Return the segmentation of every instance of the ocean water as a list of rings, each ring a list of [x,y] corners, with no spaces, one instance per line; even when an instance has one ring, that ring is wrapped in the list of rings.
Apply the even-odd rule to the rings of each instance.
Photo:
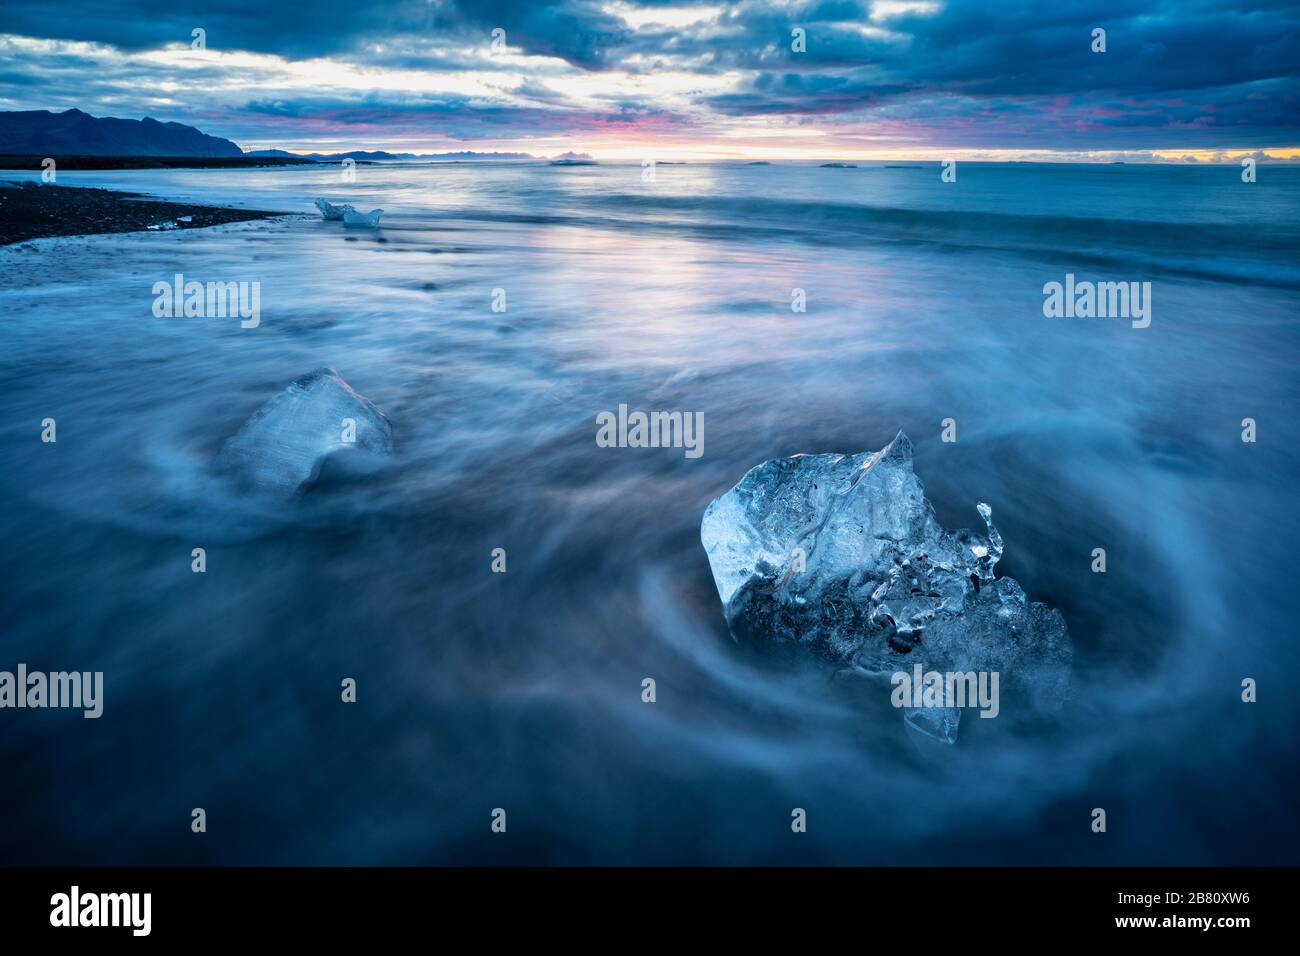
[[[1253,185],[1234,167],[970,165],[945,185],[936,167],[714,164],[658,167],[648,183],[637,165],[363,165],[349,184],[333,169],[60,173],[59,182],[293,212],[293,218],[201,230],[48,240],[0,250],[0,536],[0,669],[104,671],[104,712],[0,710],[0,860],[10,863],[1125,864],[1298,863],[1297,546],[1300,167],[1262,166]],[[758,462],[795,453],[878,449],[902,429],[916,445],[916,469],[946,527],[981,527],[974,503],[988,501],[1007,548],[998,570],[1064,614],[1075,648],[1073,693],[1058,717],[1030,727],[970,719],[952,748],[909,732],[882,693],[836,679],[821,661],[776,659],[730,640],[698,532],[704,508]],[[392,419],[397,451],[380,470],[359,473],[329,461],[318,482],[292,500],[273,503],[212,479],[216,452],[262,402],[317,366],[331,366]],[[1151,281],[1151,323],[1043,316],[1043,285],[1070,272],[1081,280]],[[261,282],[261,320],[153,317],[153,285],[180,272],[188,279]],[[619,407],[704,413],[704,451],[597,447],[595,415]],[[386,210],[379,232],[348,230],[314,215],[313,196]],[[358,703],[340,703],[342,678],[358,681]],[[193,807],[207,810],[208,833],[190,833]],[[491,549],[507,549],[507,573],[491,573]],[[207,549],[207,573],[190,572],[193,547]],[[39,441],[44,418],[57,419],[58,443]],[[790,832],[794,807],[807,810],[808,833]],[[507,833],[490,832],[492,809],[507,810]],[[1258,681],[1258,702],[1240,701],[1244,677]],[[642,678],[656,679],[657,702],[641,702]],[[1107,833],[1090,831],[1095,807],[1107,810]],[[1096,547],[1107,550],[1107,573],[1090,571]],[[1240,440],[1245,417],[1257,420],[1258,441]],[[956,443],[939,438],[946,418],[957,421]]]

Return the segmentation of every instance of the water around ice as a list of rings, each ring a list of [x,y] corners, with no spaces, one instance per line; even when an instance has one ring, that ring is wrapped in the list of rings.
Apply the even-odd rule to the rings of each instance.
[[[335,168],[61,173],[58,181],[296,213],[290,219],[204,229],[51,240],[0,249],[0,448],[4,501],[0,665],[105,671],[104,716],[0,712],[5,861],[35,863],[1221,863],[1296,863],[1296,540],[1300,169],[1261,166],[1259,183],[1242,184],[1236,167],[961,165],[956,183],[941,184],[938,169],[736,163],[662,167],[645,183],[640,165],[360,165],[351,184]],[[878,450],[903,428],[915,444],[915,465],[943,527],[970,526],[972,501],[988,502],[1007,545],[997,571],[1064,616],[1074,647],[1071,701],[1043,722],[966,720],[952,748],[903,732],[887,697],[834,678],[825,662],[778,660],[732,642],[698,533],[704,509],[758,463],[794,454]],[[210,478],[222,446],[290,381],[329,366],[392,423],[393,453],[360,474],[332,455],[301,493],[273,502]],[[1153,282],[1153,323],[1043,317],[1043,287],[1065,277]],[[704,412],[705,452],[596,446],[595,415],[619,407]],[[260,281],[262,319],[154,317],[152,287],[180,273],[197,281]],[[385,210],[379,229],[348,230],[316,213],[312,199]],[[211,838],[197,843],[188,829],[192,807],[207,809]],[[510,814],[506,837],[489,832],[494,807]],[[1259,703],[1240,702],[1244,677],[1259,680]],[[789,832],[793,807],[808,810],[808,833]],[[1108,834],[1090,832],[1092,808],[1108,810]],[[357,679],[358,703],[340,703],[342,678]],[[43,419],[57,420],[57,443],[40,442]],[[1258,421],[1259,441],[1240,441],[1245,417]],[[206,548],[207,572],[191,572],[193,548]],[[493,548],[506,549],[507,573],[492,573]],[[1094,549],[1106,549],[1107,572],[1092,573]]]

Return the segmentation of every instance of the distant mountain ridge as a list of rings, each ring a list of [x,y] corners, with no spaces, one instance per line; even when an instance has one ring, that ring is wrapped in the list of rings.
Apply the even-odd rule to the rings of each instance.
[[[238,157],[244,154],[233,141],[202,133],[193,127],[173,122],[164,123],[150,118],[135,120],[106,117],[98,118],[77,109],[71,109],[58,113],[45,110],[23,111],[0,111],[0,153],[13,154],[111,156]]]
[[[251,150],[245,155],[284,158],[302,158],[325,162],[335,162],[348,158],[360,161],[414,160],[530,160],[538,158],[529,153],[464,151],[444,153],[393,153],[385,151],[370,151],[358,150],[328,154],[318,153],[294,153],[278,149]]]
[[[525,152],[477,152],[472,150],[440,153],[418,153],[356,150],[336,153],[295,153],[280,149],[242,150],[236,143],[176,122],[160,122],[148,117],[138,120],[93,116],[75,108],[60,112],[44,110],[20,111],[0,111],[0,155],[18,156],[156,157],[221,159],[252,158],[338,162],[345,159],[360,161],[426,160],[431,161],[533,160],[544,159]],[[591,160],[587,154],[567,153],[553,159],[569,162]]]

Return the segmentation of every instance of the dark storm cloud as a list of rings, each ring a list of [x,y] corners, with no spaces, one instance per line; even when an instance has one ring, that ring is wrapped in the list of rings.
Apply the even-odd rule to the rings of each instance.
[[[253,0],[58,0],[54,5],[0,0],[0,22],[3,32],[34,37],[92,41],[131,51],[159,47],[180,42],[189,45],[193,28],[204,28],[211,48],[300,56],[328,55],[349,50],[367,39],[427,28],[429,6],[422,0],[370,3],[359,0],[312,0],[310,4],[262,2]]]
[[[901,39],[854,37],[835,23],[825,23],[797,14],[779,20],[799,23],[807,32],[807,54],[788,53],[788,33],[783,39],[782,70],[817,74],[829,66],[867,67],[896,87],[944,89],[969,95],[1050,95],[1110,90],[1136,94],[1176,90],[1197,90],[1281,77],[1295,78],[1300,71],[1300,6],[1289,4],[1251,4],[1238,13],[1221,3],[1176,2],[1163,4],[1101,3],[948,3],[935,16],[905,15],[878,24]],[[769,11],[733,17],[749,38],[773,35],[780,23]],[[752,43],[739,50],[733,40],[731,51],[719,55],[719,64],[761,67],[765,64]],[[1107,29],[1107,52],[1099,55],[1090,50],[1092,28]],[[761,93],[762,73],[753,82],[753,93]],[[777,98],[782,110],[788,105],[783,94]]]
[[[203,27],[210,49],[276,54],[292,60],[323,56],[378,70],[493,72],[501,66],[482,54],[494,29],[503,29],[509,49],[552,58],[510,90],[515,105],[488,105],[479,97],[440,97],[460,110],[454,135],[489,123],[504,130],[514,116],[522,133],[530,122],[551,123],[575,107],[547,81],[555,69],[598,75],[615,71],[647,77],[644,94],[633,100],[623,91],[614,98],[628,111],[669,121],[652,80],[658,72],[695,72],[702,77],[736,76],[728,88],[697,92],[692,104],[718,117],[804,117],[842,125],[883,124],[900,136],[910,127],[914,140],[1005,146],[1212,144],[1294,145],[1297,138],[1297,75],[1300,71],[1300,4],[1272,0],[1115,0],[894,3],[817,0],[802,3],[616,2],[609,0],[321,0],[306,7],[239,0],[126,0],[111,5],[91,0],[61,0],[57,7],[0,0],[0,31],[18,36],[92,41],[130,52],[189,42],[192,28]],[[156,72],[133,65],[131,59],[28,52],[11,58],[0,77],[0,95],[27,108],[92,101],[96,92],[113,91],[117,104],[131,84],[147,84]],[[252,113],[308,119],[321,105],[312,95],[250,95]],[[684,10],[714,7],[714,13],[681,26],[631,24],[619,11],[656,12],[671,23]],[[430,109],[430,100],[417,90],[384,98],[393,106]],[[257,77],[213,66],[212,83],[257,84]],[[1091,52],[1091,30],[1107,30],[1107,53]],[[806,31],[806,53],[791,51],[791,29]],[[370,109],[369,92],[361,89],[351,103]],[[49,103],[32,101],[39,83]]]
[[[531,53],[554,56],[585,67],[600,67],[610,50],[626,45],[630,32],[621,21],[602,12],[600,4],[583,0],[522,2],[518,0],[483,0],[476,2],[409,0],[313,0],[309,5],[265,3],[258,0],[119,0],[110,4],[92,0],[59,0],[57,17],[48,6],[2,0],[0,18],[6,32],[27,36],[101,42],[131,51],[189,42],[193,28],[205,29],[209,48],[276,54],[292,57],[326,56],[349,52],[366,52],[366,46],[429,37],[452,37],[458,42],[485,42],[494,28],[506,29],[508,42]],[[384,55],[370,52],[370,58],[383,63]]]
[[[461,36],[489,34],[495,29],[503,29],[508,45],[521,47],[527,53],[556,57],[585,68],[598,69],[606,65],[612,56],[627,48],[633,33],[621,20],[603,12],[599,4],[577,0],[555,3],[512,0],[479,0],[475,2],[446,3],[437,8],[433,26],[435,30],[458,30]]]

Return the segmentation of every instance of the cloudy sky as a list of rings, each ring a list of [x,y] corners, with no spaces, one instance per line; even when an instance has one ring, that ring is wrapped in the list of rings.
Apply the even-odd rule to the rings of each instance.
[[[1215,159],[1264,149],[1272,156],[1300,156],[1300,4],[1293,0],[978,0],[743,0],[731,3],[610,0],[316,0],[304,4],[272,0],[0,0],[0,109],[83,109],[93,114],[180,121],[252,148],[327,149],[585,151],[602,158],[1046,158]],[[1092,52],[1096,28],[1105,29],[1106,53]],[[192,49],[194,29],[205,30],[206,49]]]

